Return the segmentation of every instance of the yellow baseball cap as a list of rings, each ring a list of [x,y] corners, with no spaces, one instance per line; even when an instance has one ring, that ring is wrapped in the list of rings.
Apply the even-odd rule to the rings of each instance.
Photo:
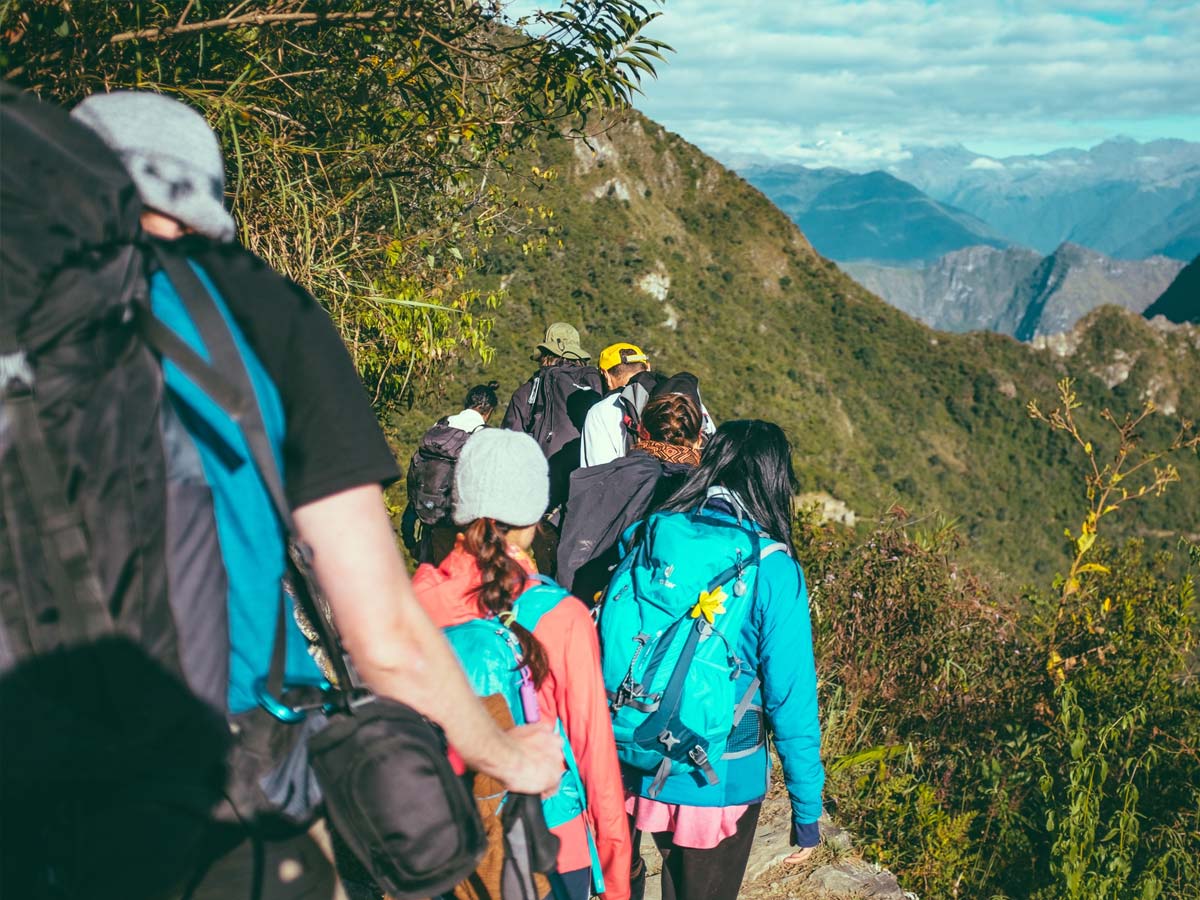
[[[608,370],[624,363],[649,362],[648,356],[638,347],[630,343],[621,342],[605,347],[600,354],[598,361],[599,369]]]

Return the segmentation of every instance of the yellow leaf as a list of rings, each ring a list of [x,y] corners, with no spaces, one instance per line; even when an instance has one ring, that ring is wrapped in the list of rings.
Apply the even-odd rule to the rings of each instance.
[[[723,601],[729,597],[721,586],[712,591],[706,591],[701,593],[697,602],[691,611],[691,618],[697,618],[702,615],[710,624],[714,622],[715,616],[725,612]]]
[[[1112,608],[1112,600],[1110,597],[1104,599],[1103,603],[1101,608],[1103,613],[1106,614],[1110,612]]]
[[[1089,531],[1082,534],[1076,542],[1077,552],[1081,555],[1087,552],[1095,542],[1096,536],[1094,531]]]
[[[1064,587],[1064,591],[1063,592],[1064,596],[1069,596],[1077,592],[1080,587],[1080,583],[1077,578],[1071,577],[1073,578],[1068,579]]]
[[[1109,574],[1110,571],[1108,567],[1098,563],[1089,563],[1082,566],[1077,570],[1077,574],[1081,574],[1091,572],[1095,572],[1103,574]]]
[[[1086,453],[1090,454],[1094,451],[1091,443],[1090,441],[1086,442],[1084,448]]]

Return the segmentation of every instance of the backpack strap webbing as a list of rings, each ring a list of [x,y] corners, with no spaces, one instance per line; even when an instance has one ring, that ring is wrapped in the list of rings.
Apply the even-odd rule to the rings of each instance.
[[[342,704],[348,704],[355,682],[329,620],[317,603],[318,591],[313,573],[311,549],[300,539],[284,489],[283,481],[244,360],[217,305],[187,260],[156,246],[156,258],[179,295],[211,359],[206,361],[153,315],[143,310],[138,322],[145,341],[161,355],[171,361],[209,395],[241,428],[251,457],[286,535],[291,588],[300,607],[312,626],[333,669]],[[285,633],[286,603],[281,593],[275,638],[267,681],[268,689],[275,698],[282,694],[286,653]]]
[[[55,465],[34,401],[34,376],[23,352],[17,350],[0,357],[0,401],[14,427],[10,431],[21,477],[34,513],[52,595],[56,603],[53,609],[33,610],[26,591],[19,591],[31,649],[34,654],[44,654],[65,644],[90,643],[117,630],[111,614],[104,603],[100,584],[92,565],[85,528],[78,510],[67,502],[63,482]]]
[[[534,584],[522,593],[515,603],[516,622],[532,633],[542,617],[557,606],[560,601],[569,595],[569,591],[550,578],[539,573],[532,573],[526,582]]]

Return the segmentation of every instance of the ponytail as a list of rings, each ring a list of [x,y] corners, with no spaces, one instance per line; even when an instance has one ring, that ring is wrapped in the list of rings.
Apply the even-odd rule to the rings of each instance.
[[[489,617],[511,612],[515,601],[523,591],[527,576],[525,570],[508,554],[507,527],[489,518],[480,518],[471,523],[464,532],[464,548],[476,561],[481,573],[481,583],[477,591],[477,602],[481,613]],[[506,623],[520,643],[524,667],[528,667],[534,687],[540,687],[548,673],[549,667],[545,649],[533,634],[515,621]]]

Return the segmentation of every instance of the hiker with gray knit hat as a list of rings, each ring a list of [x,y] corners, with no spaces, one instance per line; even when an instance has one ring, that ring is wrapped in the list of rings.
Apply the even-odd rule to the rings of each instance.
[[[628,900],[631,851],[624,796],[601,673],[598,639],[587,609],[579,600],[537,572],[544,557],[529,554],[549,497],[549,467],[536,442],[526,435],[502,429],[482,429],[467,439],[455,471],[454,520],[463,532],[455,548],[439,565],[420,565],[412,580],[419,601],[434,622],[447,630],[450,642],[463,657],[478,693],[497,694],[497,672],[513,672],[513,653],[519,652],[528,681],[523,680],[520,703],[507,711],[515,718],[532,715],[562,727],[569,750],[562,790],[545,800],[545,821],[559,841],[557,863],[567,900],[587,900],[594,892],[612,900]],[[501,640],[498,647],[481,640],[480,630],[494,635],[497,624],[503,624],[520,648]]]
[[[175,221],[175,227],[160,222],[146,229],[172,239],[190,231],[220,241],[231,241],[235,235],[235,222],[224,206],[224,164],[218,139],[199,112],[173,98],[150,92],[121,91],[87,97],[70,114],[98,134],[119,155],[136,184],[145,207]]]
[[[539,794],[558,783],[562,765],[561,744],[549,728],[499,729],[475,696],[455,656],[416,602],[381,493],[400,473],[352,361],[325,309],[309,294],[234,242],[235,225],[224,205],[224,171],[219,142],[199,112],[176,100],[152,93],[123,92],[89,97],[72,113],[120,155],[146,206],[141,219],[149,267],[149,313],[139,320],[158,346],[181,345],[200,361],[187,369],[176,363],[189,355],[175,354],[161,370],[168,388],[161,418],[175,429],[167,466],[179,471],[179,482],[209,498],[221,553],[250,561],[216,587],[206,618],[216,622],[222,597],[229,611],[229,638],[250,635],[229,658],[229,689],[221,691],[228,716],[257,712],[267,722],[265,696],[276,631],[287,628],[285,676],[301,663],[319,676],[286,604],[281,580],[286,548],[278,536],[265,553],[258,551],[290,514],[298,538],[312,550],[312,568],[359,676],[377,696],[408,705],[439,725],[464,762],[517,792]],[[236,823],[212,823],[188,898],[332,897],[333,875],[321,851],[304,832],[254,831],[262,823],[239,815]],[[281,484],[241,491],[219,488],[209,472],[256,470],[239,447],[254,440],[281,463]],[[235,360],[222,370],[258,403],[258,417],[236,417],[202,386],[205,350],[214,362]],[[270,790],[281,796],[298,797],[310,774],[302,764],[272,776]],[[195,550],[189,521],[166,526],[166,542]],[[259,520],[238,518],[257,496],[266,512]],[[237,727],[248,746],[260,736],[248,719]],[[256,771],[248,783],[268,787]]]

